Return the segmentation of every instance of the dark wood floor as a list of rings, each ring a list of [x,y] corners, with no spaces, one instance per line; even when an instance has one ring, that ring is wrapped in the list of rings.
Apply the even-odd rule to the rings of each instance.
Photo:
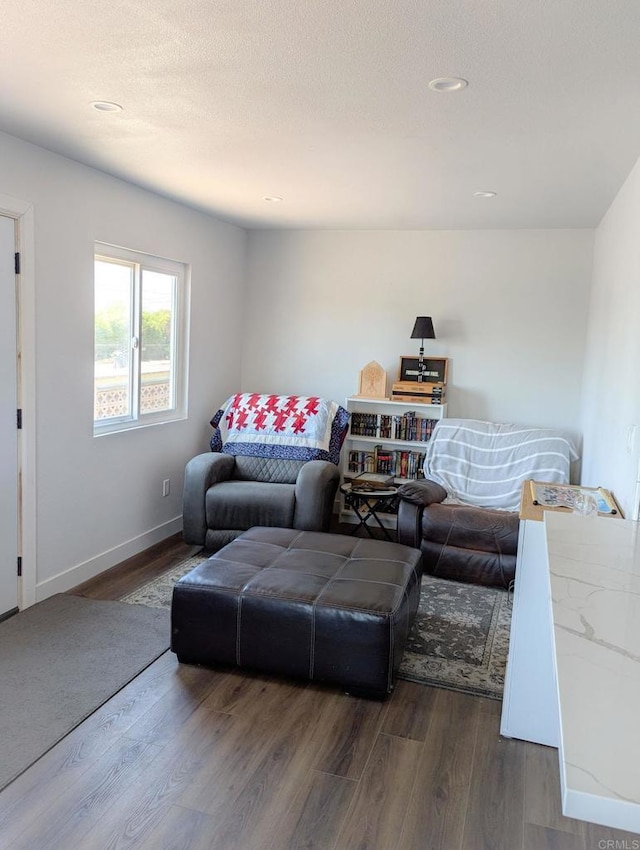
[[[499,737],[499,702],[400,681],[391,698],[383,703],[352,698],[332,689],[256,675],[180,666],[169,651],[0,793],[0,847],[4,850],[259,850],[314,848],[325,850],[583,850],[638,847],[637,836],[568,819],[561,815],[556,750]],[[117,599],[194,551],[175,537],[76,589],[76,593],[98,599]]]

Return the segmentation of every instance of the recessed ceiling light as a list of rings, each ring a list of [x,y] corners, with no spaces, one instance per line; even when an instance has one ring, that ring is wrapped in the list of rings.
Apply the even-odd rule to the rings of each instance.
[[[122,111],[123,107],[120,105],[113,102],[103,101],[95,101],[90,104],[96,110],[102,112],[117,112]]]
[[[468,81],[462,78],[450,77],[443,77],[431,80],[428,84],[429,88],[437,92],[444,92],[444,93],[461,91],[468,86]]]
[[[496,197],[497,193],[493,191],[477,191],[473,193],[474,197],[487,199]]]
[[[283,198],[278,196],[267,196],[263,198],[265,199],[264,200],[268,202],[280,202],[284,199]]]

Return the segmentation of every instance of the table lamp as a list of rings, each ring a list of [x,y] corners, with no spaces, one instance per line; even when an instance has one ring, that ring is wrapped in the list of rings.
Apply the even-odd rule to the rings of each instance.
[[[424,362],[424,339],[434,339],[436,338],[431,317],[420,316],[416,318],[411,337],[413,339],[421,339],[421,344],[419,353],[418,374],[417,382],[423,382]]]

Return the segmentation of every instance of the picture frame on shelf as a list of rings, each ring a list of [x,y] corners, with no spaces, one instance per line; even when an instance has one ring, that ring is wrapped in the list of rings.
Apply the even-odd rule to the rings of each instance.
[[[423,357],[423,382],[447,384],[448,362],[448,358],[438,357]],[[410,355],[402,355],[400,359],[399,375],[398,382],[418,382],[420,356]]]
[[[592,506],[600,515],[615,515],[620,511],[612,493],[604,488],[600,487],[588,487],[580,485],[556,483],[539,482],[531,480],[530,485],[533,504],[549,508],[564,508],[577,513],[587,512],[588,501],[592,499]]]

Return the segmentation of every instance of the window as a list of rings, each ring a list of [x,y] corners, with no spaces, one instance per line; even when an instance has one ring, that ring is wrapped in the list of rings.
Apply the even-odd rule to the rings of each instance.
[[[100,244],[96,246],[94,269],[95,302],[94,393],[94,433],[98,434],[181,418],[184,414],[184,309],[186,269],[183,264]]]

